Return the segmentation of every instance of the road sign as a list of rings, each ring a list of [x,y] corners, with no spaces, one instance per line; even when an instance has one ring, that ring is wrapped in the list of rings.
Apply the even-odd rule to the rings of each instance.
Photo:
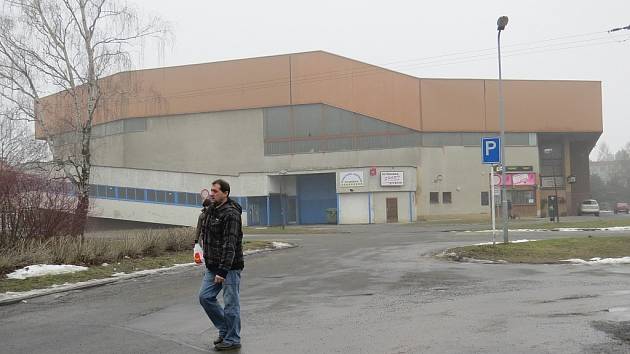
[[[500,151],[501,145],[500,137],[485,137],[481,139],[482,155],[482,164],[498,164],[501,162],[501,158]]]

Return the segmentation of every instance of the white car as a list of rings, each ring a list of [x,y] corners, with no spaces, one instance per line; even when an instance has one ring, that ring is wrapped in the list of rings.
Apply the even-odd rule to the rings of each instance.
[[[599,205],[597,201],[592,199],[588,199],[583,201],[582,201],[578,209],[578,215],[591,214],[598,216],[600,215],[600,209]]]

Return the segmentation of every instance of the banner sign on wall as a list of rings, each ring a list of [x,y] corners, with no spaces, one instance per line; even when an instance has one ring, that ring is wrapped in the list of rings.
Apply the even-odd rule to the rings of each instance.
[[[536,185],[536,173],[517,173],[509,174],[502,175],[495,175],[495,178],[493,182],[495,186],[498,185],[502,185],[502,179],[505,179],[505,186],[532,186]]]
[[[403,186],[404,184],[404,172],[400,171],[382,171],[381,170],[380,175],[381,186]]]
[[[512,185],[517,186],[527,186],[536,185],[536,174],[534,173],[521,173],[517,174],[512,174]]]
[[[340,172],[339,175],[340,180],[339,183],[340,187],[355,187],[364,186],[364,178],[363,171],[353,171],[349,172]]]

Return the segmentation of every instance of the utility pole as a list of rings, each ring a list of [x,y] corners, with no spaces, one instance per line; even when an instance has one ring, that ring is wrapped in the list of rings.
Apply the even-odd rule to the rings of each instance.
[[[614,28],[608,31],[610,33],[623,30],[630,30],[630,25],[629,25],[625,27]]]

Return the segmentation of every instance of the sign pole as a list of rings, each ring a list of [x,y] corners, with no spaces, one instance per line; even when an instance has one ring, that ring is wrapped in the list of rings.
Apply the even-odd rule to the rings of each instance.
[[[490,173],[491,195],[491,209],[492,231],[492,236],[493,246],[496,245],[495,237],[496,227],[495,206],[495,200],[494,171],[494,166],[490,164]]]

